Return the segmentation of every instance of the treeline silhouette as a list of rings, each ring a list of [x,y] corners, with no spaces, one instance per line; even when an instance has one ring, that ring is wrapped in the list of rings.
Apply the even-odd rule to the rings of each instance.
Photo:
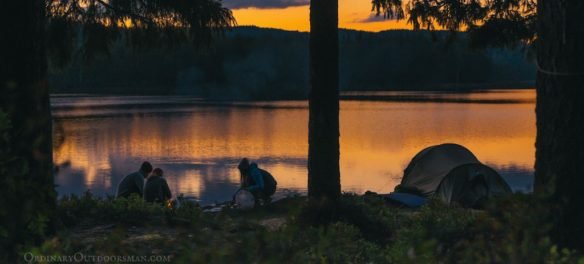
[[[194,48],[188,44],[169,47],[129,48],[121,40],[110,47],[109,54],[103,54],[88,61],[81,56],[75,56],[65,68],[50,67],[49,76],[53,93],[140,94],[188,94],[215,99],[295,99],[306,98],[308,83],[308,33],[249,27],[236,27],[209,47]],[[449,32],[439,32],[396,30],[376,33],[348,30],[340,30],[340,89],[345,91],[374,90],[460,90],[496,88],[519,88],[534,87],[535,67],[526,59],[525,48],[475,50],[468,48],[467,38],[464,33],[458,33],[453,41]]]

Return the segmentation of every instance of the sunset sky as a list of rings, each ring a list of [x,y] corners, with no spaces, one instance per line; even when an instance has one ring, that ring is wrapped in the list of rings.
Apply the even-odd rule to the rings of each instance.
[[[309,22],[309,0],[224,0],[224,5],[232,10],[239,25],[243,26],[248,25],[254,25],[259,27],[276,28],[290,30],[309,31],[310,27]],[[410,29],[413,27],[404,21],[384,21],[381,17],[377,17],[371,11],[371,1],[365,0],[339,0],[339,27],[344,28],[371,31],[378,31],[392,29]]]

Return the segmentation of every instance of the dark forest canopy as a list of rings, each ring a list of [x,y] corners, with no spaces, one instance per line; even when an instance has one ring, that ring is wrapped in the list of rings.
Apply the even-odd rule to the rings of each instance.
[[[453,32],[463,30],[467,31],[470,37],[470,45],[477,47],[500,46],[514,47],[523,44],[532,44],[536,38],[536,14],[537,0],[531,0],[372,0],[373,11],[388,19],[406,19],[416,29],[424,28],[429,30],[444,29]]]
[[[163,43],[172,44],[190,42],[196,45],[208,43],[215,34],[222,33],[224,29],[234,26],[236,22],[230,10],[222,6],[221,0],[195,0],[191,1],[175,0],[46,0],[47,28],[47,48],[53,64],[60,66],[64,65],[76,52],[80,52],[86,59],[92,59],[96,54],[107,53],[112,42],[119,39],[123,32],[125,43],[134,46],[145,46]]]
[[[169,49],[162,47],[139,50],[130,49],[120,41],[112,45],[110,56],[101,56],[87,63],[82,57],[75,58],[67,68],[50,68],[50,76],[53,92],[80,93],[121,93],[190,94],[221,99],[278,99],[305,98],[308,84],[308,33],[249,27],[238,27],[226,32],[225,38],[217,39],[211,47],[194,50],[191,45],[182,45]],[[535,67],[525,59],[523,48],[474,50],[468,47],[465,33],[461,33],[456,42],[447,43],[448,32],[408,31],[404,30],[375,33],[349,30],[340,30],[340,90],[439,89],[504,88],[534,87]]]

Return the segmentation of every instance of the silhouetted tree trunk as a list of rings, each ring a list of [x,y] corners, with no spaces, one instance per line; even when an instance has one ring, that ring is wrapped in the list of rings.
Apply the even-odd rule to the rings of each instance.
[[[555,217],[557,221],[553,235],[557,236],[555,241],[565,246],[583,248],[584,242],[584,23],[581,18],[584,13],[584,0],[538,0],[538,17],[539,21],[537,51],[539,70],[537,77],[537,101],[536,112],[537,116],[536,161],[536,181],[535,188],[537,192],[551,194],[551,199],[559,209]]]
[[[0,155],[0,247],[4,250],[12,251],[16,245],[31,242],[38,242],[51,229],[55,208],[55,194],[52,175],[51,120],[48,89],[46,79],[46,62],[44,40],[45,13],[43,0],[25,0],[21,1],[0,1],[0,32],[2,47],[0,51],[0,109],[8,118],[10,125],[1,136]]]
[[[309,144],[308,167],[308,191],[309,197],[325,197],[335,200],[340,196],[339,147],[339,97],[338,80],[339,76],[338,51],[338,0],[312,0],[310,6],[310,21],[311,25],[310,38],[310,78],[311,84],[309,96]]]

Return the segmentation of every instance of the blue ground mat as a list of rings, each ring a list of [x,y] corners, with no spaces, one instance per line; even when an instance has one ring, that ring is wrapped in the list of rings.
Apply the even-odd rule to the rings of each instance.
[[[427,203],[427,199],[423,197],[417,195],[405,193],[394,193],[396,192],[385,195],[383,195],[385,199],[402,204],[408,207],[413,208],[417,208],[426,204]]]

